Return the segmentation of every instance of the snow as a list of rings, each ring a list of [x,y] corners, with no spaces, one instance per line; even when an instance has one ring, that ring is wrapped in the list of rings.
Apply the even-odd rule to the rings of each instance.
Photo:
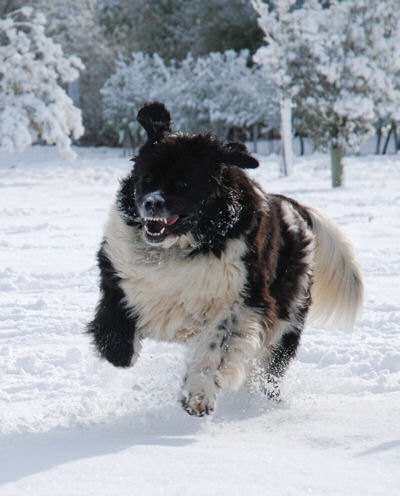
[[[231,495],[396,495],[400,488],[400,436],[398,427],[400,415],[400,156],[350,156],[345,159],[346,183],[343,188],[330,189],[329,157],[320,153],[296,159],[292,176],[280,179],[278,155],[259,156],[263,166],[251,173],[268,191],[284,193],[317,207],[337,221],[354,244],[364,271],[366,287],[365,309],[361,319],[351,333],[307,327],[300,350],[283,383],[283,402],[269,402],[257,392],[240,391],[224,393],[213,416],[203,419],[189,417],[176,402],[184,369],[184,350],[178,345],[146,342],[136,367],[123,371],[97,359],[84,332],[84,324],[91,318],[98,294],[95,255],[110,204],[116,192],[118,181],[130,168],[129,158],[116,149],[74,148],[79,158],[71,163],[57,154],[55,148],[35,146],[15,155],[0,152],[0,385],[0,495],[155,495],[210,494]]]

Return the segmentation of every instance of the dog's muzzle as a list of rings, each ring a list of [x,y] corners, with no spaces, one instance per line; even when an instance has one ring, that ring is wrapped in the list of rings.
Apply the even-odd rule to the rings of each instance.
[[[143,197],[140,207],[140,212],[142,217],[146,217],[161,218],[167,217],[166,212],[166,203],[165,199],[160,191],[156,191],[148,194]]]
[[[140,207],[140,212],[143,222],[144,235],[146,240],[151,243],[161,243],[171,233],[169,228],[179,220],[179,215],[171,215],[166,208],[166,202],[161,192],[156,191],[148,194],[143,198]]]

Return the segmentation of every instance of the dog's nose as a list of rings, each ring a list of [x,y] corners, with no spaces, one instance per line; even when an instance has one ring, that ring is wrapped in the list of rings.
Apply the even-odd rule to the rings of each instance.
[[[153,192],[148,194],[143,198],[142,202],[142,206],[145,216],[152,217],[160,216],[161,217],[165,210],[165,205],[166,203],[164,198],[160,192]]]

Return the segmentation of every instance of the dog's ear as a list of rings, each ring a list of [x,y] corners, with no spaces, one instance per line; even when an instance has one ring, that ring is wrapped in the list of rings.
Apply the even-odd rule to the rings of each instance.
[[[146,103],[139,111],[137,115],[137,120],[145,130],[147,133],[149,141],[154,142],[160,140],[163,135],[171,131],[171,120],[170,113],[162,103],[158,102],[153,102],[149,103]]]
[[[227,142],[223,147],[220,153],[220,160],[225,163],[234,165],[244,169],[249,168],[258,168],[259,162],[255,158],[251,156],[246,147],[243,143],[235,142]]]

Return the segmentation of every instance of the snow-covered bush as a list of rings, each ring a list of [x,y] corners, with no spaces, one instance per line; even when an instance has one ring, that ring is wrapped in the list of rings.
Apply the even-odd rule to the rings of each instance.
[[[257,66],[249,66],[250,55],[247,49],[240,52],[229,50],[223,53],[214,52],[205,57],[198,58],[194,68],[195,91],[199,91],[198,98],[207,114],[209,123],[218,130],[222,131],[231,128],[241,128],[248,129],[257,124],[262,124],[273,128],[276,123],[279,110],[276,90],[270,83],[264,71]],[[190,93],[191,89],[190,84],[186,92]]]
[[[75,57],[65,57],[60,45],[54,43],[44,32],[46,20],[42,14],[36,13],[31,8],[25,7],[12,12],[0,21],[0,148],[10,151],[21,150],[40,139],[49,144],[56,144],[61,152],[72,155],[70,134],[77,139],[83,132],[80,110],[76,108],[62,86],[78,77],[78,70],[83,67],[79,59]]]
[[[106,125],[118,133],[122,142],[128,139],[133,147],[140,140],[141,128],[136,121],[136,115],[139,108],[147,101],[158,100],[160,89],[166,86],[166,82],[170,79],[170,71],[162,59],[157,54],[151,55],[133,51],[131,60],[120,58],[117,62],[115,71],[106,82],[101,91],[103,98],[103,113]]]
[[[249,66],[250,56],[248,49],[238,52],[228,50],[224,52],[212,52],[203,57],[193,58],[190,54],[179,64],[171,68],[171,77],[167,85],[160,94],[158,98],[165,101],[170,106],[179,128],[188,132],[192,132],[212,130],[220,135],[225,136],[229,129],[234,128],[248,129],[257,124],[273,127],[276,125],[278,112],[277,94],[275,89],[266,77],[265,72],[257,66]]]
[[[318,146],[330,146],[333,159],[341,158],[346,147],[357,147],[374,132],[374,126],[379,119],[389,115],[393,118],[399,117],[400,95],[397,76],[400,69],[400,57],[398,49],[400,45],[400,3],[396,0],[377,2],[373,0],[355,0],[329,1],[329,9],[316,0],[305,0],[302,8],[295,8],[296,1],[278,0],[274,9],[260,0],[251,0],[260,16],[258,22],[265,33],[268,45],[259,49],[254,59],[271,70],[273,82],[286,95],[291,96],[303,127]],[[339,175],[333,179],[333,184],[342,182],[340,170]]]
[[[257,66],[249,67],[249,52],[245,50],[238,52],[230,50],[223,53],[213,52],[204,57],[193,58],[189,53],[183,61],[167,65],[159,56],[133,52],[131,60],[120,60],[117,64],[117,69],[102,89],[105,121],[110,127],[120,133],[121,139],[129,137],[133,146],[138,143],[140,130],[135,118],[138,109],[145,101],[158,100],[164,102],[172,113],[175,128],[187,132],[194,132],[211,130],[224,136],[230,128],[248,129],[257,124],[272,128],[276,126],[279,111],[277,93],[266,75],[265,70]]]

